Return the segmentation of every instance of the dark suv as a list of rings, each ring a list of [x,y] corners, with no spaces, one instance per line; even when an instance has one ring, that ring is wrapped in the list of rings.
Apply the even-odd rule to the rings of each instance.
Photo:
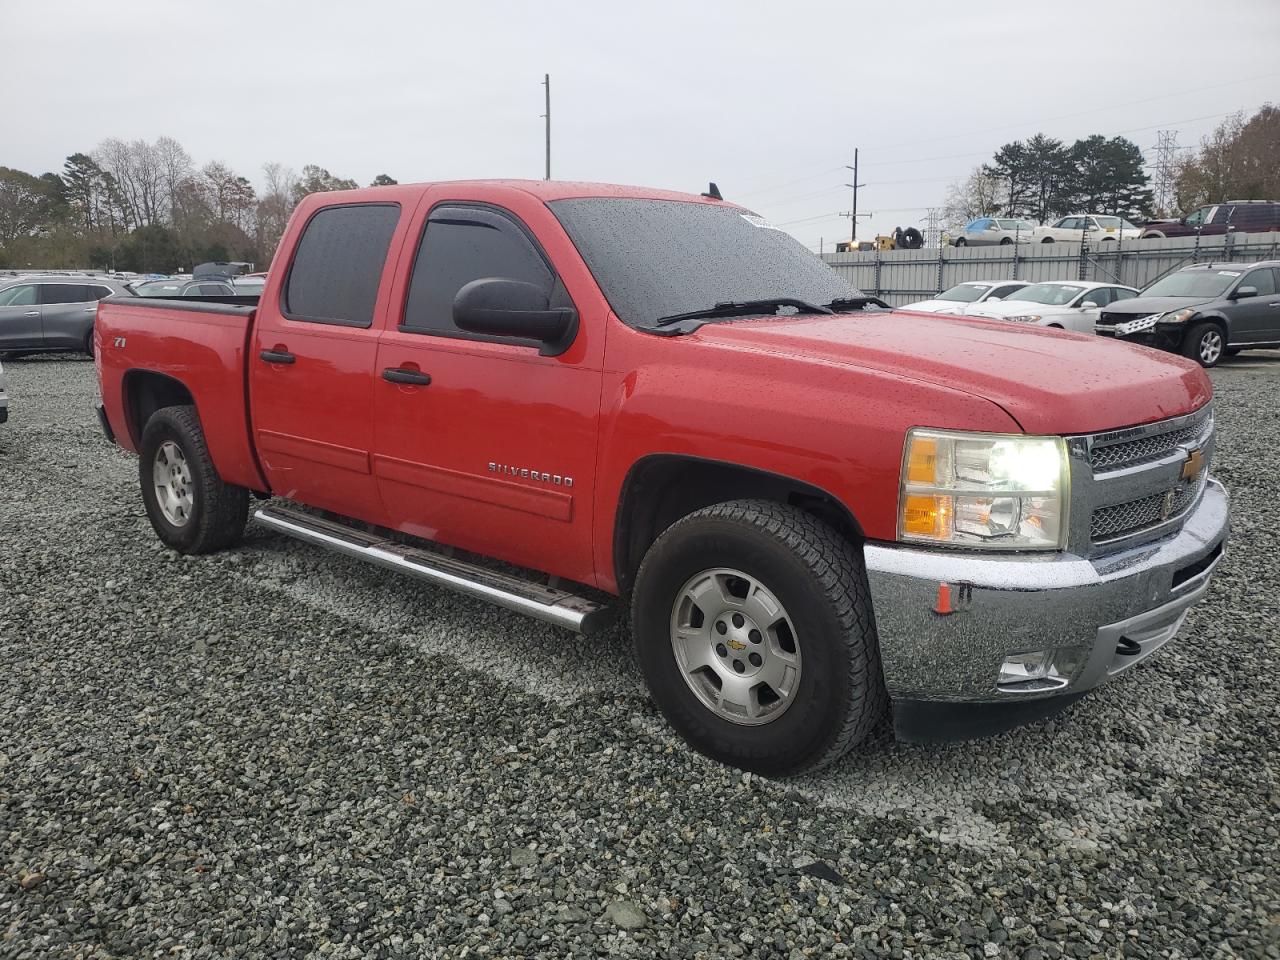
[[[1280,346],[1280,260],[1254,263],[1212,263],[1187,266],[1158,280],[1134,298],[1118,302],[1102,312],[1095,328],[1097,333],[1176,352],[1199,361],[1204,368],[1216,365],[1224,351],[1232,355],[1243,349]]]
[[[1140,239],[1192,236],[1198,233],[1202,235],[1223,235],[1231,228],[1234,232],[1266,232],[1280,229],[1280,202],[1263,200],[1236,200],[1201,206],[1188,215],[1178,219],[1149,221],[1144,225]]]
[[[27,277],[0,285],[0,354],[11,356],[50,351],[78,351],[92,354],[94,320],[99,300],[127,292],[122,284],[112,278],[56,275]]]

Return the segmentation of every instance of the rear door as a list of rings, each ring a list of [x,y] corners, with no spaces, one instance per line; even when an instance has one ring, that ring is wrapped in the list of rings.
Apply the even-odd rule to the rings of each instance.
[[[1276,271],[1270,267],[1260,267],[1249,271],[1239,280],[1236,289],[1247,286],[1256,287],[1256,296],[1233,301],[1225,310],[1229,320],[1228,342],[1233,345],[1257,344],[1280,341],[1280,292],[1277,287]]]
[[[39,348],[42,344],[41,310],[39,285],[34,283],[16,285],[0,290],[0,350],[12,350],[24,348]]]
[[[540,229],[561,230],[546,207],[529,199],[525,211],[449,200],[441,187],[433,195],[443,201],[422,212],[411,236],[402,285],[379,346],[374,385],[374,471],[393,526],[408,533],[575,580],[589,581],[594,575],[591,541],[591,511],[601,377],[602,339],[591,342],[590,330],[603,330],[603,318],[581,316],[574,342],[559,355],[542,356],[536,343],[470,334],[455,326],[451,308],[458,289],[473,280],[497,276],[535,284],[547,291],[552,306],[574,306],[559,269],[523,218],[540,216]]]
[[[383,311],[392,268],[389,258],[403,211],[395,202],[320,205],[306,219],[277,293],[259,306],[248,362],[254,442],[272,493],[378,524],[385,522],[371,466],[372,424],[372,385],[378,333],[376,320]]]
[[[47,348],[86,349],[88,337],[92,329],[98,300],[112,292],[107,288],[92,284],[76,283],[54,283],[41,285],[43,343]]]

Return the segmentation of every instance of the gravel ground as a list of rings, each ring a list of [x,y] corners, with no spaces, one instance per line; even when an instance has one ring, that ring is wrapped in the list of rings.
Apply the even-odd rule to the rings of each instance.
[[[92,364],[62,358],[8,364],[13,416],[0,435],[0,957],[514,956],[733,957],[1280,957],[1276,606],[1280,521],[1276,495],[1280,358],[1272,355],[1216,370],[1221,445],[1216,470],[1235,494],[1234,542],[1208,599],[1193,611],[1182,636],[1151,661],[1053,720],[984,742],[920,747],[881,742],[820,776],[779,784],[713,765],[676,742],[643,694],[624,633],[586,640],[254,530],[238,551],[188,560],[160,549],[141,511],[134,461],[97,435]]]

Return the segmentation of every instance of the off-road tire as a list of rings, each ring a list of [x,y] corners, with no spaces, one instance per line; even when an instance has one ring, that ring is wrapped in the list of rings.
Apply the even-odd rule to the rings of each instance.
[[[171,548],[183,554],[209,553],[233,545],[242,535],[247,519],[249,493],[245,488],[224,483],[213,465],[195,408],[189,405],[163,407],[153,414],[144,428],[139,451],[139,481],[148,518],[161,541]],[[158,502],[153,475],[155,459],[160,446],[167,441],[175,443],[183,454],[191,472],[192,510],[184,523],[177,526],[165,517]]]
[[[820,768],[837,760],[874,730],[886,714],[888,700],[882,676],[877,635],[863,559],[857,547],[831,526],[796,507],[765,500],[739,500],[714,505],[692,513],[669,527],[649,549],[636,576],[631,612],[636,653],[652,697],[674,728],[695,748],[718,761],[769,776],[789,776]],[[769,586],[794,621],[803,664],[792,702],[778,718],[761,725],[742,725],[717,715],[694,694],[678,666],[670,637],[673,605],[684,584],[699,572],[720,567],[733,567]]]
[[[1195,325],[1187,332],[1182,344],[1182,352],[1184,356],[1197,362],[1203,367],[1208,368],[1216,366],[1226,349],[1226,336],[1221,326],[1210,322],[1203,322]],[[1210,335],[1216,335],[1218,346],[1216,356],[1206,349],[1202,353],[1202,344]],[[1210,354],[1207,358],[1206,353]]]

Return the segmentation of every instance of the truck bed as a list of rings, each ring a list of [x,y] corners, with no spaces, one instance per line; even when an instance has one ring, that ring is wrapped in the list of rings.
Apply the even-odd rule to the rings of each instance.
[[[150,412],[145,408],[155,391],[186,388],[198,410],[211,454],[225,481],[261,491],[266,487],[251,446],[246,382],[247,352],[256,311],[255,298],[239,297],[172,299],[123,297],[100,301],[95,326],[95,362],[98,367],[108,425],[121,445],[136,453],[141,438],[140,430]]]

